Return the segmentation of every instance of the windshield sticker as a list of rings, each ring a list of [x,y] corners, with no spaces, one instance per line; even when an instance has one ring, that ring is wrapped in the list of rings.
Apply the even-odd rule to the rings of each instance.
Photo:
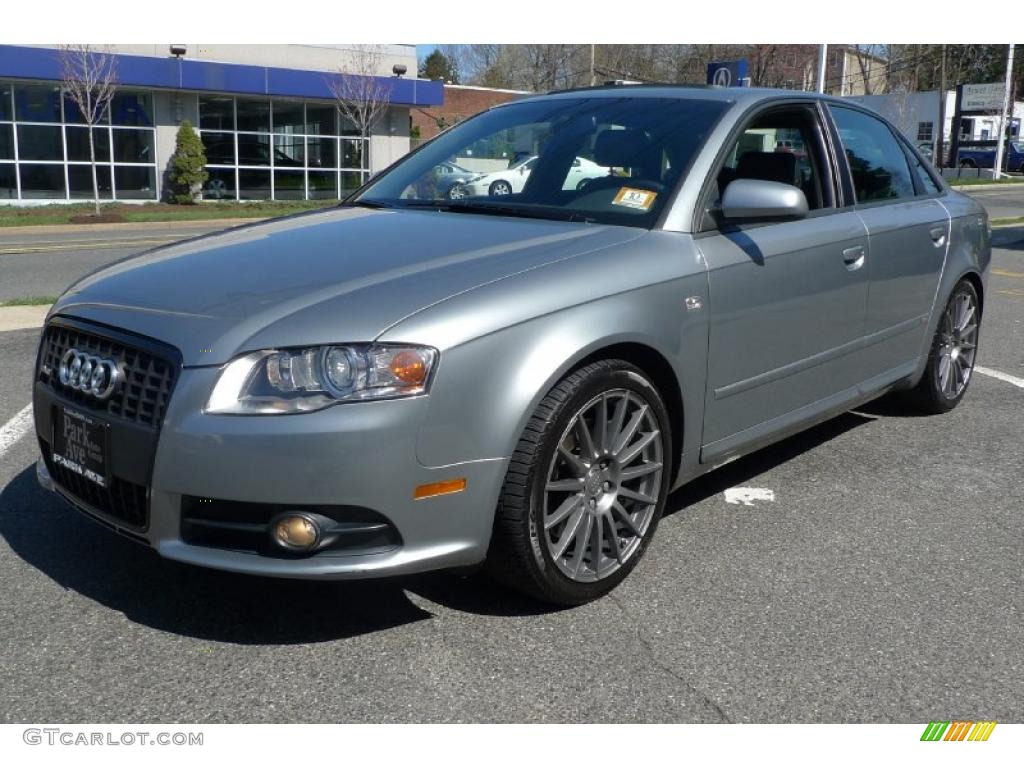
[[[622,187],[613,200],[613,204],[643,211],[649,210],[657,196],[657,192],[626,187]]]

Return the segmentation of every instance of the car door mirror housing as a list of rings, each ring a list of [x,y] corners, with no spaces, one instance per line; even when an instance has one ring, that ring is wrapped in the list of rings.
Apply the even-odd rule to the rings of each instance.
[[[804,218],[810,209],[803,191],[792,185],[766,180],[741,178],[733,180],[727,187],[723,196],[720,209],[722,217],[729,220],[746,219],[767,219]]]

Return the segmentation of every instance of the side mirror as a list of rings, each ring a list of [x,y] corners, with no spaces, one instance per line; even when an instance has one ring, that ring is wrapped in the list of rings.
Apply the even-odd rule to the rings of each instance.
[[[802,190],[794,186],[778,182],[764,180],[739,178],[729,183],[722,198],[721,209],[722,216],[727,219],[765,219],[802,218],[806,216],[809,210],[806,198]]]

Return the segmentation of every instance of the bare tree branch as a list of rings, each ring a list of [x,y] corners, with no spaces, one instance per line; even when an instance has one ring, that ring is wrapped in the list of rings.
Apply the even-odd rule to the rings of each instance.
[[[378,77],[383,54],[380,46],[355,46],[351,62],[326,82],[334,98],[339,116],[354,125],[363,139],[368,139],[373,127],[387,111],[391,101],[393,86],[391,79]]]
[[[100,216],[99,196],[93,127],[102,122],[116,91],[117,83],[117,59],[106,49],[97,49],[88,44],[60,45],[58,55],[61,74],[61,85],[64,95],[75,105],[88,129],[93,188],[93,197],[96,215]]]

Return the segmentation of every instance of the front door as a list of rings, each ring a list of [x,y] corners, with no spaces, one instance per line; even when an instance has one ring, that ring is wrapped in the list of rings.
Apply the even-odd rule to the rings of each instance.
[[[856,211],[836,208],[837,193],[828,165],[818,113],[810,107],[775,110],[753,119],[730,152],[717,178],[721,191],[736,178],[758,178],[789,183],[804,190],[811,212],[805,219],[729,226],[719,220],[719,227],[696,237],[708,269],[710,317],[708,365],[702,462],[722,461],[741,448],[829,407],[853,392],[861,377],[854,361],[863,337],[868,288],[866,261],[867,233]]]

